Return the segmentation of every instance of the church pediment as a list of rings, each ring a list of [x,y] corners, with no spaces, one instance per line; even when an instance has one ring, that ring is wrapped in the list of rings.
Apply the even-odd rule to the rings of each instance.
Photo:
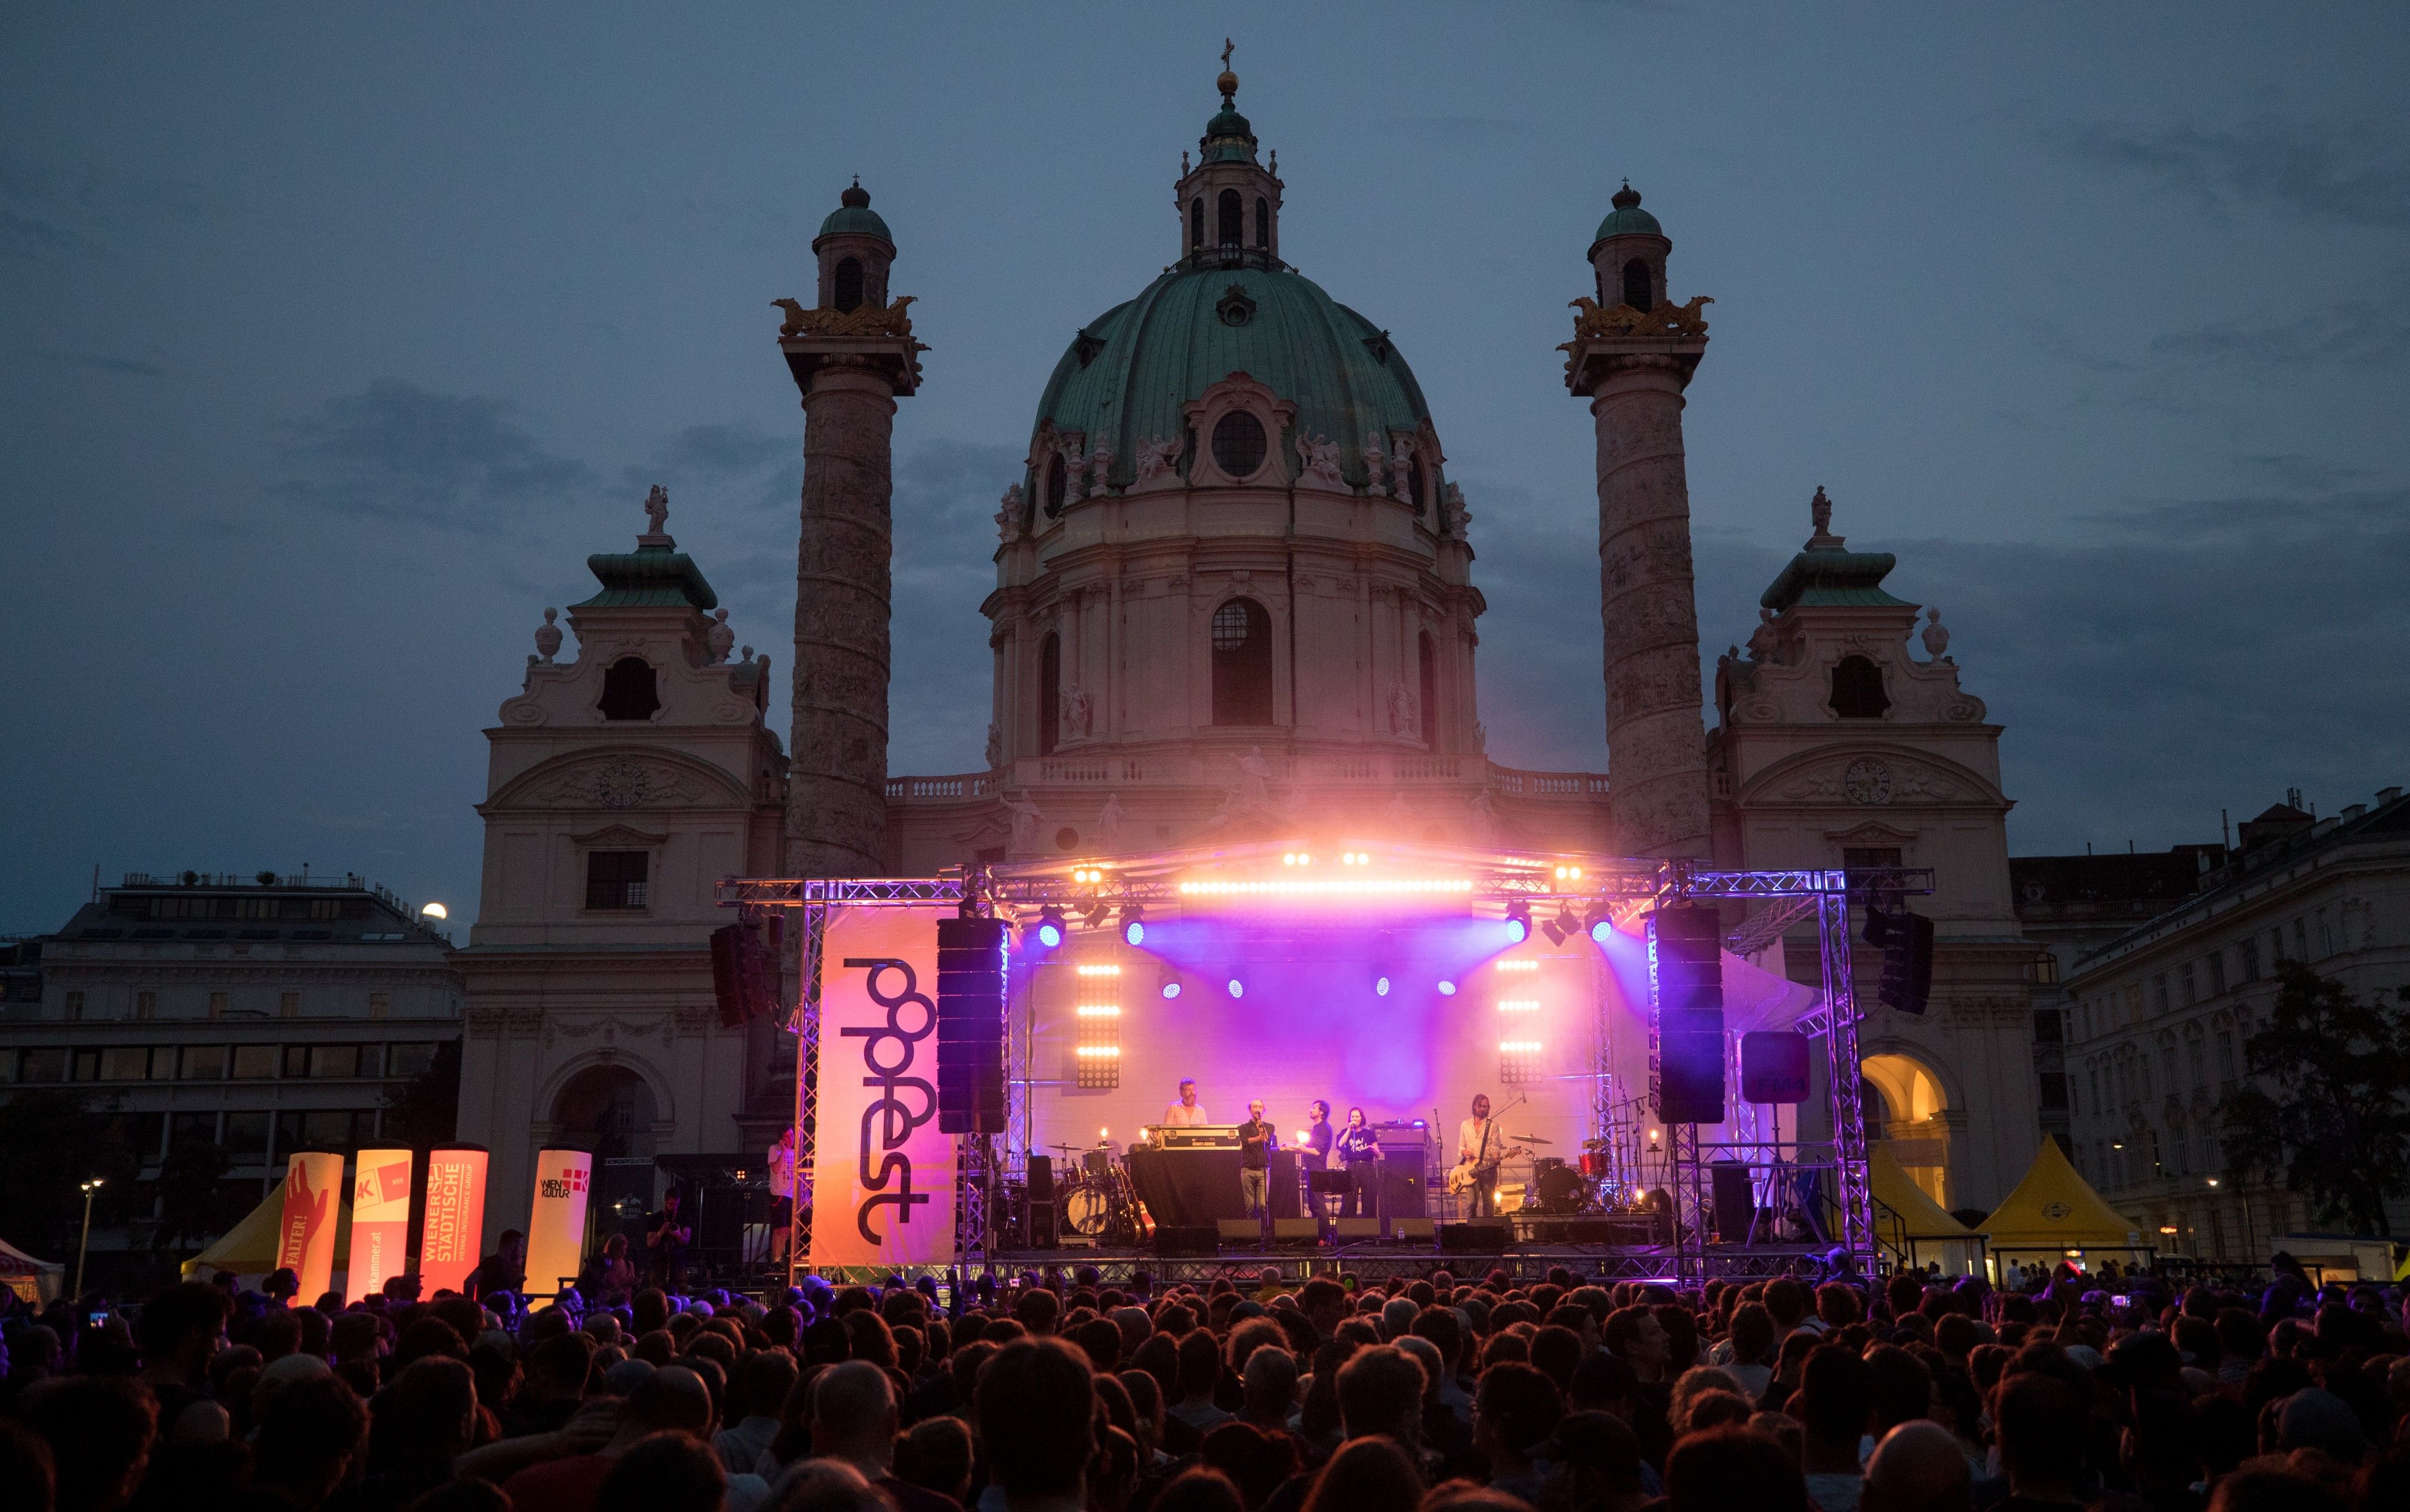
[[[2005,806],[2005,800],[1985,779],[1957,763],[1929,754],[1895,748],[1861,748],[1808,752],[1778,763],[1745,783],[1737,800],[1740,805],[1842,805],[1868,808],[1941,805]]]
[[[619,750],[578,753],[553,759],[505,783],[486,802],[489,808],[589,808],[627,810],[749,805],[744,782],[716,766],[679,753],[665,751]]]

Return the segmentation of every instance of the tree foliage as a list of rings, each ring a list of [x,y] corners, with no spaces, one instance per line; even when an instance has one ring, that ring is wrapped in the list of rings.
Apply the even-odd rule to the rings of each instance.
[[[2279,991],[2266,1025],[2244,1041],[2245,1066],[2255,1079],[2222,1099],[2220,1113],[2224,1148],[2237,1170],[2280,1176],[2287,1186],[2306,1198],[2320,1222],[2346,1224],[2355,1234],[2390,1235],[2385,1200],[2410,1190],[2410,1015],[2377,996],[2364,1002],[2343,984],[2294,961],[2278,962]],[[2395,995],[2410,1005],[2410,986]]]
[[[385,1136],[388,1142],[423,1149],[456,1140],[463,1047],[458,1038],[441,1042],[428,1070],[387,1091]]]
[[[137,1158],[111,1127],[109,1116],[89,1107],[81,1097],[64,1088],[32,1087],[19,1089],[0,1104],[0,1235],[40,1258],[71,1263],[85,1209],[80,1183],[97,1175],[105,1182],[92,1207],[95,1226],[121,1222],[136,1199]]]

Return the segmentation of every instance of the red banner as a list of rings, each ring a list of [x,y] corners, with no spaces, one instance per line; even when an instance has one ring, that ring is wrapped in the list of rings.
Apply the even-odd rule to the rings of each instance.
[[[439,1290],[463,1291],[469,1276],[479,1263],[488,1156],[483,1149],[440,1149],[430,1153],[418,1272],[424,1296],[431,1299]]]
[[[298,1304],[312,1303],[331,1287],[343,1164],[341,1154],[304,1153],[291,1155],[283,1195],[276,1266],[294,1270],[299,1281]]]
[[[346,1290],[352,1300],[378,1295],[387,1279],[403,1272],[414,1163],[413,1153],[406,1149],[362,1149],[355,1156],[351,1243],[347,1263]]]

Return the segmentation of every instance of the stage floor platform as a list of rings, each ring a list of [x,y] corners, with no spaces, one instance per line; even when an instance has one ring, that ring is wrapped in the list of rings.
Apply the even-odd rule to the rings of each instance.
[[[1221,1248],[1212,1254],[1164,1255],[1148,1248],[1094,1247],[993,1251],[987,1268],[1002,1277],[1052,1271],[1067,1281],[1082,1267],[1093,1267],[1104,1285],[1125,1285],[1141,1272],[1154,1283],[1255,1280],[1271,1269],[1282,1282],[1299,1284],[1314,1275],[1353,1275],[1364,1281],[1425,1279],[1444,1269],[1462,1283],[1503,1270],[1517,1284],[1542,1281],[1560,1267],[1585,1280],[1689,1280],[1822,1274],[1828,1248],[1795,1245],[1715,1246],[1683,1257],[1668,1246],[1590,1245],[1526,1243],[1503,1250],[1442,1252],[1433,1245],[1380,1243],[1347,1246]]]

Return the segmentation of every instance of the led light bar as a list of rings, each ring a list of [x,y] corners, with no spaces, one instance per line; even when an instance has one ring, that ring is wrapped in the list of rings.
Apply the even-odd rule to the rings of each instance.
[[[1119,1046],[1082,1046],[1076,1047],[1075,1054],[1080,1058],[1096,1059],[1118,1058],[1122,1053]]]
[[[1497,1010],[1503,1012],[1532,1012],[1539,1010],[1542,1005],[1537,999],[1503,999],[1496,1003]]]
[[[1076,968],[1076,974],[1081,977],[1119,977],[1122,973],[1122,967],[1117,964],[1081,964]]]
[[[1505,1040],[1500,1042],[1499,1049],[1501,1054],[1532,1054],[1539,1053],[1542,1048],[1542,1042],[1535,1040]]]
[[[1537,970],[1540,964],[1536,959],[1517,959],[1500,960],[1493,963],[1493,969],[1502,972],[1532,972]]]
[[[1076,1010],[1077,1016],[1083,1019],[1111,1019],[1120,1017],[1123,1010],[1117,1005],[1097,1004],[1094,1005],[1081,1005]]]

